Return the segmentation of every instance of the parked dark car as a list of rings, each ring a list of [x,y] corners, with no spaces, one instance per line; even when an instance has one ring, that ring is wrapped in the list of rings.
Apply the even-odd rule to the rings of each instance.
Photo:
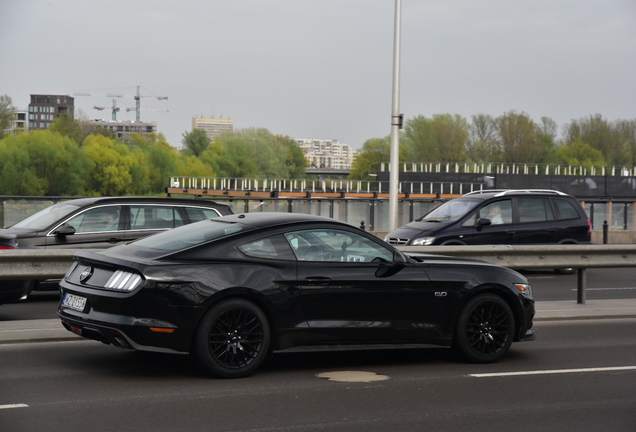
[[[8,228],[0,230],[0,249],[46,249],[55,248],[78,249],[104,249],[175,227],[233,213],[228,205],[200,199],[172,198],[119,197],[91,197],[60,202],[36,213]],[[3,282],[0,292],[0,304],[20,299],[34,289],[38,289],[38,281],[15,281],[10,283]]]
[[[591,244],[591,224],[582,206],[574,197],[557,191],[541,190],[485,190],[467,194],[446,202],[423,216],[389,233],[384,239],[389,243],[395,245],[471,245],[496,244]]]
[[[242,377],[254,371],[270,352],[300,346],[429,343],[453,347],[469,361],[482,363],[498,361],[508,350],[513,341],[533,340],[534,300],[526,277],[512,270],[480,261],[424,254],[405,254],[365,231],[332,219],[302,214],[265,212],[234,215],[195,223],[100,252],[77,251],[74,263],[60,284],[62,296],[57,311],[65,328],[79,335],[123,348],[170,353],[191,353],[208,373],[221,377]]]

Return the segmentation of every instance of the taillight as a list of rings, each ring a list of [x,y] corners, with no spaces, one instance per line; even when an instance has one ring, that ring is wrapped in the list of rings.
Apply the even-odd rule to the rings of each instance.
[[[7,246],[1,246],[0,244],[0,249],[16,249],[15,247]]]
[[[588,234],[591,238],[592,234],[592,224],[590,220],[591,219],[587,219],[588,229]]]

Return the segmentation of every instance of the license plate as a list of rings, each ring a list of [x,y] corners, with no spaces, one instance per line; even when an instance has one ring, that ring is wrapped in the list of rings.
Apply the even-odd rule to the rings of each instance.
[[[62,302],[63,307],[79,311],[83,311],[86,303],[86,298],[67,293],[65,293]]]

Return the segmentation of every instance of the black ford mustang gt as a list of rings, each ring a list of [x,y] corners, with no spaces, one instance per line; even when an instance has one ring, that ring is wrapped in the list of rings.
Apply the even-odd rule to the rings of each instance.
[[[76,334],[124,348],[163,352],[193,354],[206,371],[220,377],[241,377],[254,371],[271,351],[310,345],[433,344],[453,347],[470,362],[494,362],[506,353],[513,341],[533,340],[534,301],[528,281],[517,272],[484,262],[425,254],[405,254],[360,229],[332,219],[300,214],[276,213],[251,213],[221,217],[188,225],[97,253],[80,251],[62,282],[58,313],[65,327]]]

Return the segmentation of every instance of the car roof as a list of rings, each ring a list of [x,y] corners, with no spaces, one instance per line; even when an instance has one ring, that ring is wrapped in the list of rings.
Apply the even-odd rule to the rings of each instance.
[[[536,189],[487,189],[471,192],[463,195],[458,198],[465,198],[485,200],[493,198],[508,196],[558,196],[569,197],[570,195],[564,193],[556,190]]]
[[[205,199],[189,198],[157,197],[88,197],[82,198],[62,201],[66,203],[82,207],[94,204],[123,204],[136,203],[184,205],[195,205],[211,207],[230,207],[229,205],[220,203],[210,200]]]
[[[351,225],[331,218],[307,214],[297,213],[273,212],[256,212],[254,213],[245,213],[229,215],[214,219],[216,221],[223,221],[248,225],[256,229],[279,225],[284,225],[296,223],[328,223],[336,225],[356,228]]]

